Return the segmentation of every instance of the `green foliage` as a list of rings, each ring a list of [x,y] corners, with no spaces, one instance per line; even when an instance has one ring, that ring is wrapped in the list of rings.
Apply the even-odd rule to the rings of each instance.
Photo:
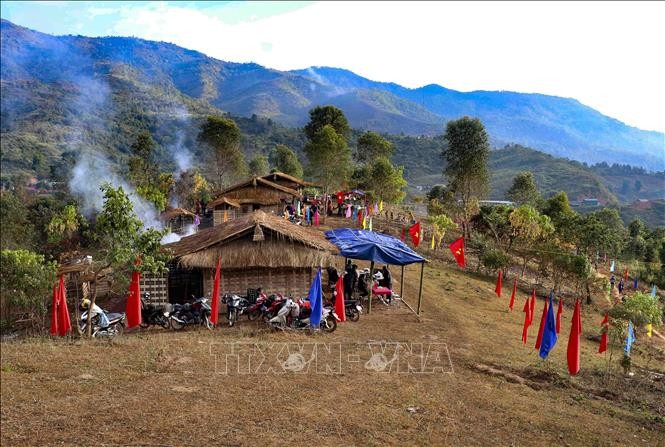
[[[360,163],[370,163],[379,158],[384,158],[389,159],[392,157],[394,150],[392,143],[380,135],[374,132],[368,131],[358,137],[357,142],[357,150],[355,156],[356,160]]]
[[[482,123],[476,118],[463,117],[457,120],[449,121],[446,126],[445,139],[449,145],[441,151],[445,164],[444,173],[449,181],[449,188],[455,197],[462,201],[461,213],[464,234],[468,237],[468,223],[474,213],[476,207],[471,204],[472,199],[476,200],[485,196],[489,189],[489,173],[487,167],[487,163],[489,155],[489,147],[488,136]]]
[[[589,258],[594,258],[597,252],[610,254],[609,255],[621,253],[626,239],[627,233],[616,209],[605,208],[588,214],[581,217],[577,232],[577,245],[579,249],[586,253]]]
[[[65,206],[62,210],[53,216],[47,227],[49,242],[54,243],[60,243],[71,239],[80,228],[85,226],[86,224],[85,218],[78,213],[75,205],[71,204]]]
[[[625,301],[615,306],[609,311],[610,315],[613,319],[620,320],[625,322],[632,321],[637,328],[651,323],[655,326],[662,324],[663,314],[663,310],[660,304],[648,294],[637,292],[631,296],[627,297]]]
[[[302,179],[303,177],[303,168],[295,152],[285,145],[277,144],[271,154],[273,164],[277,170],[286,174]]]
[[[549,216],[541,215],[536,209],[529,205],[522,205],[511,212],[509,216],[511,231],[513,238],[520,241],[525,244],[530,244],[530,243],[548,236],[555,231]]]
[[[34,246],[36,234],[33,223],[29,220],[28,209],[24,201],[19,198],[14,192],[2,192],[0,195],[0,215],[2,219],[2,228],[0,232],[0,246],[5,249],[29,248]]]
[[[483,252],[480,259],[482,265],[487,269],[491,271],[495,271],[499,269],[502,269],[508,265],[509,265],[510,261],[509,257],[500,249],[488,249]]]
[[[267,156],[261,155],[256,155],[250,160],[249,167],[249,171],[250,175],[255,176],[263,176],[269,173],[270,168]]]
[[[163,177],[160,176],[158,166],[154,158],[155,147],[155,143],[149,132],[141,132],[132,146],[131,150],[134,155],[128,160],[129,176],[130,181],[136,186],[136,191],[140,197],[153,204],[158,211],[163,211],[166,207],[168,196],[168,185],[164,191]]]
[[[509,218],[514,208],[506,205],[499,205],[497,206],[486,206],[480,207],[480,212],[474,217],[473,222],[476,228],[484,232],[492,235],[497,245],[503,244],[507,247],[509,247],[514,236]]]
[[[234,120],[220,116],[209,116],[202,125],[198,138],[200,142],[206,144],[213,150],[215,162],[215,173],[218,187],[222,187],[245,176],[247,172],[247,168],[244,156],[240,149],[241,132]]]
[[[309,111],[310,119],[304,130],[305,134],[310,141],[315,140],[317,135],[322,131],[325,126],[332,126],[335,132],[347,142],[350,134],[350,129],[348,121],[343,112],[339,109],[333,106],[327,105],[329,106],[318,106]]]
[[[305,147],[305,152],[309,161],[308,169],[309,175],[315,181],[320,184],[326,194],[335,190],[340,189],[347,185],[351,171],[351,152],[347,145],[346,140],[336,132],[332,125],[325,125],[321,130],[314,134],[313,138]]]
[[[48,296],[55,281],[57,266],[55,262],[46,261],[44,256],[27,250],[9,250],[3,249],[1,253],[0,272],[0,294],[2,298],[3,318],[7,320],[3,322],[3,326],[10,326],[14,311],[18,310],[32,314],[43,320],[47,310]]]
[[[196,209],[196,206],[199,201],[206,203],[211,200],[212,188],[203,175],[197,170],[189,170],[181,173],[174,185],[174,193],[180,206],[192,210]]]
[[[378,157],[364,166],[358,168],[354,174],[354,179],[356,187],[367,192],[370,199],[377,201],[382,200],[389,203],[398,203],[402,201],[405,196],[404,188],[406,187],[407,183],[403,176],[403,168],[393,166],[389,159],[382,157]]]
[[[513,181],[513,184],[506,194],[506,198],[514,202],[519,205],[528,204],[536,207],[540,199],[540,195],[532,173],[527,171],[523,171],[516,175]]]

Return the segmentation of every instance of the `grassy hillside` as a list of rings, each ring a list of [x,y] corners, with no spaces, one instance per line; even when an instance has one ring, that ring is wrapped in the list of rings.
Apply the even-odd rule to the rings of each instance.
[[[526,347],[520,341],[523,313],[518,310],[530,292],[520,288],[515,312],[508,312],[508,297],[496,299],[493,280],[436,263],[425,270],[423,318],[419,321],[407,308],[375,306],[371,315],[364,314],[358,323],[342,323],[332,335],[269,332],[260,324],[243,320],[234,328],[223,326],[213,331],[166,332],[161,329],[126,334],[115,340],[75,341],[36,339],[2,342],[1,364],[3,428],[0,434],[2,446],[96,444],[100,435],[107,444],[126,444],[128,439],[140,445],[276,445],[309,443],[322,446],[357,445],[369,446],[460,445],[542,445],[600,446],[621,445],[663,445],[665,441],[664,383],[651,378],[664,373],[663,341],[639,335],[633,349],[634,378],[621,376],[617,360],[622,347],[612,345],[606,355],[597,355],[599,325],[605,305],[583,306],[580,375],[571,378],[566,371],[566,346],[571,324],[572,302],[566,301],[560,337],[548,360],[543,362],[533,348],[538,322],[531,329]],[[382,373],[364,368],[372,353],[369,343],[412,343],[439,350],[441,358],[427,358],[442,369],[425,374],[406,371],[408,361],[414,368],[423,360],[407,353]],[[289,353],[301,352],[307,361],[314,343],[343,347],[342,363],[343,371],[329,375],[314,362],[301,372],[282,370]],[[258,343],[262,350],[273,343],[264,360],[260,374],[240,374],[232,356],[226,371],[227,343]],[[417,293],[419,269],[407,268],[404,297],[412,303]],[[81,430],[81,421],[94,414],[95,431]],[[384,354],[389,360],[395,351],[388,345]],[[538,316],[544,301],[538,299]]]

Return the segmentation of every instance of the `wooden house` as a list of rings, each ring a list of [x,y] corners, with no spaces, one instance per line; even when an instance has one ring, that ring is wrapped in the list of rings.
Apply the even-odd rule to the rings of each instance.
[[[293,202],[301,197],[299,190],[284,186],[261,177],[252,177],[250,179],[232,186],[218,193],[216,198],[207,205],[208,209],[213,209],[213,220],[215,225],[250,214],[257,210],[261,210],[267,213],[281,214],[286,204]],[[278,180],[285,184],[286,180],[280,177]]]
[[[217,259],[221,264],[220,293],[234,293],[244,295],[249,288],[261,287],[267,292],[277,292],[294,296],[306,296],[317,268],[321,266],[326,267],[334,263],[334,257],[339,250],[326,239],[322,232],[294,224],[276,215],[257,210],[183,238],[178,242],[166,245],[173,257],[169,265],[169,301],[180,302],[192,296],[211,295]]]

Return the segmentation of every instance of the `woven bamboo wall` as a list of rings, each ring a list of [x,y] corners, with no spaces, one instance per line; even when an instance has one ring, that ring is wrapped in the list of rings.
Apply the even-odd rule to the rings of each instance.
[[[168,302],[168,279],[166,274],[145,274],[141,276],[140,284],[141,296],[145,293],[149,293],[153,304],[162,305],[166,305]]]
[[[310,267],[302,268],[282,268],[274,269],[266,268],[221,270],[220,296],[226,293],[234,293],[240,295],[245,295],[248,288],[256,288],[260,287],[268,294],[279,293],[296,297],[303,297],[307,296],[314,274],[314,269]],[[214,273],[212,269],[204,273],[204,294],[207,296],[211,295]]]

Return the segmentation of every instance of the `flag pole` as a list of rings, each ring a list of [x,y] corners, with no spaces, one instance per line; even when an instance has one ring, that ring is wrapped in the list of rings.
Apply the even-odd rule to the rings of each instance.
[[[403,299],[403,291],[404,277],[404,273],[405,267],[403,264],[401,267],[400,287],[400,295]]]
[[[419,294],[417,308],[417,316],[420,317],[421,307],[422,294],[423,286],[424,268],[425,262],[422,262],[421,265],[420,283],[419,290]]]
[[[373,284],[374,261],[371,261],[370,268],[370,279],[369,277],[370,285],[369,289],[368,308],[368,314],[371,313],[372,294]]]

